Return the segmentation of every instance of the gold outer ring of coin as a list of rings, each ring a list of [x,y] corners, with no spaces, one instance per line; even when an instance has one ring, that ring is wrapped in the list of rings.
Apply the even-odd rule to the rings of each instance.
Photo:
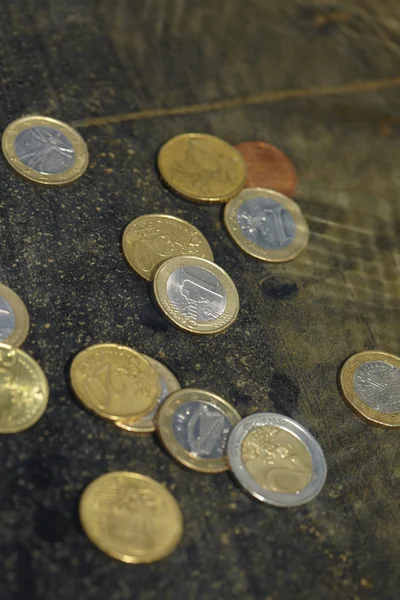
[[[237,196],[233,199],[229,201],[224,210],[224,223],[227,230],[233,240],[242,251],[254,257],[267,262],[276,263],[291,261],[297,257],[304,249],[307,246],[309,238],[309,228],[300,208],[292,199],[277,192],[263,188],[246,188]],[[266,249],[245,238],[237,219],[238,212],[242,205],[256,196],[274,200],[281,205],[289,212],[296,224],[296,235],[294,240],[288,246],[276,249]]]
[[[205,473],[217,473],[225,471],[229,469],[229,464],[228,457],[212,458],[208,459],[194,455],[187,450],[177,441],[173,431],[173,417],[177,410],[179,408],[186,403],[196,400],[209,403],[222,411],[233,427],[241,420],[241,416],[231,404],[217,395],[208,391],[194,388],[184,388],[173,393],[167,398],[158,411],[156,419],[156,430],[163,445],[168,451],[178,462],[193,470]]]
[[[160,399],[161,395],[160,396],[155,407],[150,413],[143,416],[140,420],[132,419],[128,417],[114,421],[114,424],[121,429],[139,434],[145,434],[154,432],[156,428],[154,420]],[[178,381],[171,371],[163,364],[149,356],[142,354],[149,361],[151,365],[156,371],[167,387],[168,391],[167,397],[173,392],[179,390],[181,387]]]
[[[129,347],[124,346],[112,343],[104,343],[90,346],[79,352],[74,358],[71,364],[70,375],[72,388],[76,396],[89,411],[107,420],[114,421],[129,416],[132,420],[136,419],[140,419],[154,408],[161,392],[161,384],[157,373],[143,355]],[[142,377],[146,384],[147,398],[148,402],[143,405],[143,389],[140,396],[142,404],[141,410],[133,405],[129,410],[124,410],[124,414],[117,414],[113,411],[107,410],[99,404],[94,404],[91,398],[94,395],[88,393],[86,387],[85,377],[88,373],[88,367],[90,366],[91,356],[99,352],[104,352],[105,356],[116,353],[119,354],[124,353],[126,360],[132,359],[139,364]],[[105,366],[98,369],[102,369],[102,376],[107,382],[106,389],[106,393],[109,394],[109,390],[113,385],[111,378],[112,363],[106,361]],[[120,381],[120,390],[126,384]]]
[[[79,507],[79,515],[83,529],[90,541],[106,554],[121,561],[133,564],[154,562],[167,556],[176,548],[183,534],[183,518],[181,510],[174,497],[165,486],[151,478],[138,473],[120,471],[105,474],[92,481],[86,488],[81,497]],[[157,521],[151,521],[152,512],[154,507],[150,506],[147,514],[135,514],[135,509],[129,508],[134,498],[135,491],[138,491],[138,501],[133,503],[137,511],[143,511],[143,507],[146,503],[146,498],[153,496],[152,503],[163,504],[163,512],[158,516]],[[126,537],[132,531],[133,539],[131,548],[123,548],[118,537],[113,539],[112,534],[107,530],[110,520],[115,522],[119,527],[124,528]],[[152,537],[147,533],[155,528],[152,536],[155,547],[141,548],[135,551],[135,534],[139,537]],[[164,539],[167,533],[168,539],[160,546],[157,528],[161,523]],[[122,537],[124,545],[128,543],[127,538]],[[122,501],[126,503],[121,506]]]
[[[3,391],[3,384],[7,392],[6,402],[1,401],[2,409],[2,419],[0,419],[0,433],[18,433],[32,427],[42,416],[47,408],[49,396],[49,388],[46,376],[39,364],[23,350],[0,343],[0,370],[1,378],[0,397]]]
[[[208,134],[194,133],[177,135],[165,143],[160,149],[157,160],[161,177],[167,186],[183,198],[197,202],[211,203],[224,202],[237,195],[244,186],[247,178],[247,169],[245,161],[240,152],[231,145],[217,137]],[[229,181],[221,182],[221,175],[229,170]],[[203,147],[200,154],[193,146],[200,143]],[[184,165],[190,156],[190,165]],[[203,169],[199,161],[203,157]]]
[[[168,320],[182,330],[197,334],[214,334],[222,332],[230,326],[236,319],[239,309],[239,297],[235,284],[227,273],[219,266],[205,259],[188,256],[180,256],[169,259],[160,266],[156,273],[153,283],[154,294],[159,306]],[[191,266],[200,267],[210,272],[218,279],[225,291],[227,300],[226,306],[223,314],[213,320],[200,322],[194,322],[192,318],[182,315],[179,311],[174,308],[167,295],[167,283],[170,276],[174,271],[182,267],[189,267]]]
[[[7,337],[1,343],[14,347],[18,347],[22,345],[26,339],[29,332],[30,322],[28,310],[20,297],[11,289],[4,284],[0,284],[0,297],[3,297],[10,305],[14,313],[16,322],[13,332]]]
[[[3,133],[1,142],[3,154],[12,167],[20,174],[27,179],[36,183],[47,185],[62,185],[71,183],[83,175],[87,168],[89,159],[87,145],[79,133],[69,125],[59,120],[44,116],[35,115],[20,118],[10,123],[6,128]],[[31,127],[47,127],[55,128],[64,135],[65,135],[75,150],[75,162],[69,169],[57,174],[51,174],[41,173],[29,167],[20,160],[15,150],[15,142],[19,134]]]
[[[380,426],[395,428],[400,427],[400,413],[385,413],[376,410],[366,404],[354,389],[354,374],[358,367],[367,362],[376,361],[380,361],[396,367],[400,369],[400,358],[394,355],[380,351],[362,351],[349,357],[341,367],[339,375],[339,386],[343,398],[353,411],[372,424]]]
[[[182,255],[193,255],[212,261],[214,260],[212,251],[206,238],[194,225],[178,217],[162,214],[150,214],[138,217],[128,224],[123,233],[122,246],[125,257],[130,266],[142,277],[148,281],[152,281],[158,267],[166,260],[172,257]],[[151,236],[150,242],[146,237],[138,239],[134,249],[130,239],[141,226],[145,227],[146,221],[153,227],[159,226],[158,236]],[[190,232],[192,236],[198,236],[199,242],[198,251],[194,252],[188,241],[184,243],[183,238]],[[158,253],[155,247],[155,241],[161,238],[168,246],[167,254],[161,254],[160,251],[165,252],[166,248],[161,249]],[[139,251],[138,246],[141,241],[143,251]],[[143,257],[149,262],[146,269]],[[172,230],[179,227],[181,231],[177,233]]]

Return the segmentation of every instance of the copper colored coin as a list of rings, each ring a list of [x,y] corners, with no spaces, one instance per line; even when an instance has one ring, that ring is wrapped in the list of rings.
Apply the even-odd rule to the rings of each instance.
[[[276,191],[290,197],[294,194],[298,181],[297,173],[292,163],[286,155],[278,147],[262,142],[255,141],[251,142],[241,142],[234,147],[241,153],[245,160],[247,167],[247,181],[245,187],[262,187]]]

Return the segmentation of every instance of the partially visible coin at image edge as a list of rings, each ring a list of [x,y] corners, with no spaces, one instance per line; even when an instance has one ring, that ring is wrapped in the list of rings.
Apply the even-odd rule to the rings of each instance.
[[[358,415],[372,424],[387,427],[400,427],[400,357],[381,351],[362,351],[349,357],[341,367],[339,375],[339,383],[343,398],[346,402]]]
[[[23,350],[0,343],[0,433],[18,433],[31,427],[41,418],[47,407],[49,396],[49,388],[46,376],[37,362]]]
[[[85,142],[76,130],[64,122],[48,117],[36,115],[20,118],[10,123],[3,132],[2,139],[2,148],[4,156],[13,168],[24,177],[34,182],[46,185],[61,185],[73,182],[81,176],[86,171],[88,164],[88,150]]]
[[[22,346],[29,332],[30,321],[27,309],[23,301],[14,291],[3,284],[0,284],[0,343],[16,347]]]

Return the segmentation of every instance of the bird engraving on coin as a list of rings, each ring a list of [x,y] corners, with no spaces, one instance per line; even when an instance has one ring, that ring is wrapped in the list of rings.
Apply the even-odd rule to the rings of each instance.
[[[375,410],[386,413],[391,413],[400,412],[400,368],[378,360],[364,363],[358,366],[354,374],[354,384],[355,390],[362,400]]]
[[[173,417],[173,428],[176,438],[182,446],[190,452],[202,457],[213,458],[217,458],[224,455],[228,435],[232,427],[231,423],[223,413],[217,408],[204,402],[187,402],[178,408]]]
[[[237,219],[243,233],[248,240],[266,249],[274,249],[284,247],[290,244],[293,240],[296,234],[296,224],[289,211],[280,204],[271,198],[256,197],[243,204],[238,210]]]
[[[191,318],[196,322],[201,322],[213,320],[222,315],[226,307],[227,302],[226,293],[215,275],[203,268],[194,266],[186,266],[175,270],[170,276],[167,282],[167,294],[174,308],[184,315]]]
[[[71,143],[63,133],[54,128],[43,126],[34,126],[26,129],[19,134],[15,141],[15,150],[18,157],[25,165],[34,170],[44,174],[58,174],[71,168],[75,161],[75,151]]]

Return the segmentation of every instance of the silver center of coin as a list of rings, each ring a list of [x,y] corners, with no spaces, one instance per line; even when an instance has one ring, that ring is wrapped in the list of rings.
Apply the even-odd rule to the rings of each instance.
[[[0,296],[0,342],[2,342],[8,338],[14,331],[16,326],[16,317],[14,312],[11,306],[6,299],[2,296]]]
[[[277,249],[290,245],[294,239],[296,234],[296,224],[290,212],[280,204],[271,198],[256,197],[249,200],[240,207],[237,214],[237,220],[243,234],[248,240],[265,249]]]
[[[72,145],[65,135],[56,129],[48,126],[36,126],[23,130],[17,137],[15,141],[15,151],[19,159],[27,166],[42,174],[59,174],[71,168],[75,161],[75,151]]]
[[[204,268],[195,266],[189,266],[187,267],[181,267],[172,272],[168,279],[166,288],[167,294],[173,306],[183,315],[191,318],[198,322],[202,322],[215,320],[224,313],[227,303],[226,292],[217,277],[212,273]]]
[[[222,411],[210,403],[202,401],[191,401],[184,404],[177,409],[173,417],[173,428],[174,434],[177,440],[186,450],[200,457],[213,459],[221,457],[225,455],[225,449],[229,433],[233,426]]]
[[[372,408],[383,413],[393,413],[400,412],[400,369],[387,363],[380,361],[371,361],[363,364],[358,367],[354,374],[354,387],[356,392],[362,399],[367,404]]]

